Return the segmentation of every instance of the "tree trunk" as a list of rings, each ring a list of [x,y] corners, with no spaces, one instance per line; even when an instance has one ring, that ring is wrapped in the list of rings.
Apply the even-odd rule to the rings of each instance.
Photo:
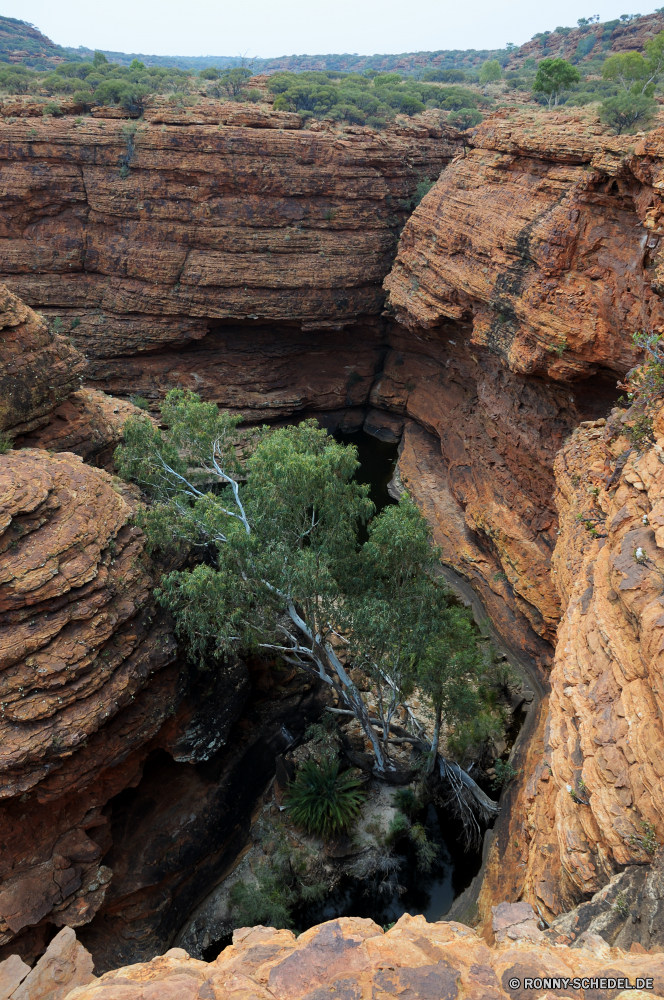
[[[442,721],[442,709],[437,706],[436,711],[434,733],[431,748],[431,757],[427,769],[427,774],[431,774],[435,767],[440,738],[440,732]]]

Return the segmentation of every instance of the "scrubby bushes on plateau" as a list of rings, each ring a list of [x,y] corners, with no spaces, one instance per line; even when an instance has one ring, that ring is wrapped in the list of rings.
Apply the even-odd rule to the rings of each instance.
[[[372,79],[353,72],[342,76],[331,71],[319,72],[312,71],[297,74],[284,72],[273,74],[267,87],[274,96],[274,109],[296,111],[304,117],[324,117],[380,127],[398,113],[413,115],[430,107],[453,111],[464,109],[476,110],[483,98],[472,90],[456,85],[439,85],[402,78],[396,73],[376,74]],[[459,71],[451,71],[458,80]]]

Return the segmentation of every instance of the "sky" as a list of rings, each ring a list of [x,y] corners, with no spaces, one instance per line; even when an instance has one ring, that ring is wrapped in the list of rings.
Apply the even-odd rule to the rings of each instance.
[[[370,54],[461,48],[503,48],[508,41],[520,46],[538,31],[552,30],[557,26],[575,26],[579,17],[599,14],[602,21],[633,13],[652,13],[654,5],[632,10],[624,6],[627,0],[602,0],[601,6],[584,6],[587,0],[559,0],[553,5],[524,0],[351,0],[191,0],[115,0],[111,3],[87,0],[5,0],[0,13],[32,23],[58,44],[155,55],[272,57],[297,54],[349,53]]]

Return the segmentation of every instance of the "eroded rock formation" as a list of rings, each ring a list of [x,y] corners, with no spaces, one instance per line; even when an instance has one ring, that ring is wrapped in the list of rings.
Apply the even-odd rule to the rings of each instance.
[[[535,995],[552,995],[589,1000],[609,996],[625,1000],[659,1000],[664,982],[664,956],[633,954],[610,948],[596,935],[586,935],[582,947],[552,946],[538,930],[530,906],[502,904],[493,914],[498,944],[491,948],[468,927],[456,922],[427,923],[424,917],[405,915],[386,933],[370,919],[342,918],[310,928],[296,939],[291,931],[265,927],[243,928],[234,933],[233,944],[225,949],[216,961],[208,963],[191,958],[178,947],[147,964],[118,969],[86,984],[84,970],[79,975],[80,986],[70,995],[71,1000],[135,1000],[157,994],[165,1000],[250,1000],[320,1000],[324,997],[364,1000],[401,997],[410,1000],[521,1000],[533,994],[528,978],[540,985]],[[648,977],[650,993],[624,989]],[[54,1000],[64,1000],[65,993],[54,995]]]
[[[106,473],[87,467],[78,456],[27,449],[0,455],[1,510],[0,561],[0,723],[2,751],[0,758],[0,827],[4,846],[0,863],[0,943],[4,945],[23,932],[26,954],[38,953],[48,924],[77,926],[90,919],[102,903],[112,872],[100,863],[107,835],[102,806],[140,772],[140,758],[128,764],[132,750],[147,743],[173,708],[178,694],[175,646],[168,620],[156,613],[151,591],[154,584],[143,555],[144,541],[140,530],[129,526],[134,498]]]
[[[0,431],[12,438],[18,434],[32,431],[48,422],[50,413],[74,391],[79,389],[85,363],[83,358],[62,335],[50,331],[47,322],[4,286],[0,284]]]
[[[653,425],[656,443],[640,452],[624,433],[625,411],[616,410],[608,422],[579,427],[556,460],[561,531],[554,559],[554,576],[565,608],[558,635],[547,720],[539,755],[534,756],[512,827],[524,867],[520,890],[549,920],[601,888],[626,865],[647,865],[664,833],[664,803],[661,798],[664,753],[661,647],[663,577],[664,467],[660,459],[664,437],[663,410]]]
[[[188,387],[256,419],[289,414],[321,401],[320,409],[350,406],[379,366],[381,335],[374,327],[385,300],[381,285],[395,255],[397,238],[420,179],[435,178],[458,147],[437,128],[410,123],[383,135],[359,127],[336,132],[301,130],[299,116],[255,111],[270,121],[216,125],[207,104],[196,115],[164,109],[143,123],[65,118],[55,121],[23,119],[0,123],[0,172],[4,190],[0,212],[0,273],[27,303],[58,319],[88,360],[86,384],[116,393],[140,392],[158,401],[171,386]],[[305,352],[317,358],[301,372]],[[337,331],[360,322],[353,335]],[[367,357],[355,357],[360,342]],[[221,104],[215,120],[225,120]]]

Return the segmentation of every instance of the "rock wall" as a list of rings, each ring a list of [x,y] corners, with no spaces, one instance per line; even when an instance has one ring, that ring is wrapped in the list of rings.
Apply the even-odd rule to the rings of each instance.
[[[622,431],[623,410],[606,422],[615,380],[638,360],[630,335],[641,329],[663,332],[660,183],[664,137],[661,129],[635,139],[605,136],[598,122],[580,115],[498,114],[472,132],[466,154],[452,162],[405,226],[395,266],[386,281],[392,311],[422,355],[439,351],[435,367],[427,357],[405,393],[399,358],[388,355],[385,372],[371,398],[401,407],[416,423],[407,423],[399,471],[432,521],[446,560],[482,593],[495,621],[529,636],[521,652],[538,653],[523,623],[556,646],[550,697],[540,704],[529,742],[516,759],[522,776],[506,793],[479,900],[479,915],[487,928],[492,904],[501,899],[529,899],[547,922],[601,890],[624,866],[647,865],[664,831],[660,799],[662,730],[658,655],[661,585],[657,539],[660,440],[641,454]],[[597,539],[579,522],[598,515]],[[450,323],[467,324],[464,339],[453,333]],[[580,429],[570,433],[585,407]]]
[[[5,437],[14,438],[19,434],[33,431],[48,422],[50,413],[74,391],[79,389],[85,363],[81,355],[60,335],[50,331],[46,322],[4,286],[0,285],[0,430]]]
[[[659,457],[664,441],[664,422],[661,409],[654,425],[656,443],[638,451],[624,434],[625,411],[616,410],[607,423],[579,427],[556,459],[561,532],[553,561],[554,575],[564,605],[551,681],[550,707],[538,759],[533,759],[517,812],[522,821],[513,823],[525,864],[521,891],[548,920],[596,892],[627,865],[647,865],[664,835],[664,803],[661,797],[663,759],[661,632],[664,585],[662,546],[664,468]]]
[[[350,405],[379,365],[375,324],[384,304],[382,281],[395,255],[397,238],[420,180],[435,177],[458,148],[439,128],[412,123],[382,135],[356,126],[333,132],[301,130],[299,116],[260,111],[265,120],[241,119],[226,126],[222,108],[216,116],[205,106],[203,116],[170,110],[138,124],[120,120],[24,119],[0,122],[0,274],[25,301],[54,319],[88,359],[86,384],[122,394],[139,391],[157,401],[169,387],[185,385],[257,419],[295,412],[320,398],[322,409]],[[304,354],[315,355],[315,365],[300,372]],[[353,334],[338,331],[359,323]]]
[[[175,664],[175,646],[168,621],[156,612],[152,596],[153,581],[143,553],[144,541],[139,529],[129,526],[134,498],[106,473],[87,467],[78,456],[27,449],[0,455],[1,524],[0,557],[0,829],[4,846],[0,866],[0,945],[5,945],[22,934],[24,955],[38,953],[50,924],[77,926],[90,919],[102,903],[112,872],[100,862],[105,845],[107,819],[101,811],[110,798],[137,777],[141,764],[131,752],[147,744],[178,701],[178,668]]]

